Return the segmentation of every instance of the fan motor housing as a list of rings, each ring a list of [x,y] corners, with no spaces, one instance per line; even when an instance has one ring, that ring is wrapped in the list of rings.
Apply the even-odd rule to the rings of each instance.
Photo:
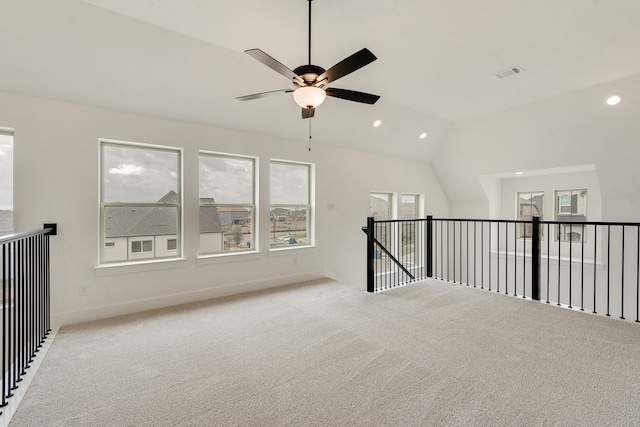
[[[299,76],[307,83],[314,83],[318,76],[325,72],[325,69],[319,66],[308,64],[310,65],[303,65],[298,67],[293,70],[295,74]]]

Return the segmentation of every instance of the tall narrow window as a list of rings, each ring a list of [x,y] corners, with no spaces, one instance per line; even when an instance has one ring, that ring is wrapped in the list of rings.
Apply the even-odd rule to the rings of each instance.
[[[0,235],[10,234],[14,231],[13,222],[13,132],[0,129]]]
[[[555,240],[586,243],[586,228],[583,236],[583,227],[579,224],[573,224],[587,221],[587,189],[581,190],[563,190],[555,192],[556,205],[555,216],[555,220],[563,223],[556,226],[556,233]]]
[[[401,194],[401,219],[417,219],[419,215],[419,195],[415,194]]]
[[[391,208],[392,204],[392,193],[380,193],[372,192],[369,197],[370,209],[369,215],[376,220],[387,220],[391,219],[392,212]]]
[[[216,153],[200,152],[199,188],[200,200],[200,254],[211,254],[252,250],[256,249],[255,238],[255,166],[256,162],[255,158]]]
[[[271,248],[312,245],[312,190],[311,186],[312,180],[312,165],[308,164],[272,160],[270,166],[270,232]]]
[[[420,265],[422,257],[421,248],[424,246],[422,233],[419,232],[419,223],[414,221],[407,221],[394,224],[397,228],[396,233],[400,237],[401,249],[401,253],[397,254],[404,266],[410,270]],[[405,220],[413,220],[419,218],[420,205],[419,207],[420,197],[418,194],[402,194],[400,200],[400,219]]]
[[[543,220],[544,192],[519,192],[517,195],[517,220],[532,222],[534,216]],[[518,223],[518,238],[532,238],[532,223]]]
[[[102,263],[130,261],[159,258],[176,257],[181,255],[182,205],[181,188],[181,149],[149,145],[109,141],[101,141],[101,248],[100,259]],[[173,240],[179,243],[169,243]]]

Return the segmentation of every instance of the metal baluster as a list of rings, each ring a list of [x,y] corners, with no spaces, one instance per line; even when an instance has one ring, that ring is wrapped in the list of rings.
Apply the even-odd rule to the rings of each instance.
[[[622,271],[621,272],[621,314],[620,319],[625,319],[624,314],[624,276],[625,254],[625,227],[623,224],[622,229],[622,246],[621,250],[622,254],[621,267]]]
[[[0,407],[3,407],[7,405],[6,398],[7,393],[8,365],[6,355],[7,351],[6,342],[8,334],[7,331],[7,321],[8,307],[7,300],[8,302],[7,289],[8,285],[7,270],[7,262],[6,245],[2,243],[2,294],[3,298],[2,305],[3,310],[2,313],[2,320],[3,324],[2,333],[2,374],[3,372],[2,381],[2,394],[0,403]]]
[[[481,221],[481,289],[484,289],[484,221]]]
[[[547,240],[548,244],[547,251],[547,278],[546,303],[550,303],[549,297],[550,295],[550,250],[551,224],[547,224]]]
[[[500,241],[500,222],[497,222],[497,269],[496,267],[497,273],[497,290],[496,292],[500,293],[500,247],[499,249]]]
[[[489,286],[488,290],[491,291],[491,252],[492,248],[491,245],[492,229],[491,231],[492,226],[492,222],[490,220],[489,223],[489,247],[488,256],[489,260],[488,267],[488,278]]]
[[[597,278],[596,264],[597,262],[597,224],[594,224],[594,247],[593,270],[594,271],[593,276],[594,280],[593,285],[593,314],[597,314],[596,307],[596,298],[597,284],[596,286]]]
[[[461,285],[463,283],[462,278],[462,221],[459,221],[459,256],[460,254],[459,271],[460,275],[459,276],[459,281]]]
[[[560,226],[558,223],[558,274],[557,289],[558,293],[557,300],[557,306],[561,306],[560,299],[560,290],[561,268],[561,235]]]
[[[523,281],[522,298],[526,298],[526,243],[527,239],[526,226],[525,224],[525,232],[523,238]],[[532,239],[532,245],[533,243],[533,237]],[[533,224],[532,226],[532,231],[533,229]],[[532,255],[533,253],[533,248],[532,250]],[[532,286],[533,288],[533,284],[532,282]]]
[[[569,307],[571,310],[572,306],[572,267],[573,259],[572,255],[573,241],[572,223],[570,223],[570,230],[569,237],[570,235],[569,242],[570,246],[569,269]]]
[[[469,285],[470,278],[469,273],[469,221],[466,221],[466,283],[468,287]]]
[[[444,220],[441,220],[440,223],[440,280],[444,280],[444,233],[443,228]]]
[[[450,270],[449,255],[450,255],[449,250],[449,235],[450,223],[447,219],[447,282],[449,282],[449,274]]]
[[[474,289],[476,287],[477,279],[476,272],[477,274],[477,226],[476,228],[477,221],[474,220],[473,223],[474,236],[473,241],[474,241],[473,260],[473,285]],[[638,292],[639,297],[640,299],[640,292]],[[639,234],[640,232],[640,227],[639,229]],[[640,263],[639,261],[639,265],[640,267]]]
[[[584,311],[584,259],[585,237],[585,225],[586,224],[582,223],[581,228],[581,264],[581,306],[580,311]]]
[[[636,323],[640,323],[640,226],[636,226],[637,232],[636,265],[636,295],[637,293],[636,302]]]
[[[610,316],[609,309],[610,287],[610,246],[611,240],[610,225],[607,225],[608,240],[607,245],[607,288],[606,311],[606,316]]]
[[[455,261],[456,251],[456,226],[455,228],[456,223],[457,222],[453,221],[453,282],[455,285],[456,281],[456,265]]]
[[[517,250],[518,228],[518,222],[514,220],[513,225],[514,244],[513,249],[513,263],[514,291],[513,296],[517,296]]]

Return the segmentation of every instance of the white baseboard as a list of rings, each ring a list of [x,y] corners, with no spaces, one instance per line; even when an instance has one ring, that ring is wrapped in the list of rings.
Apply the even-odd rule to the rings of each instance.
[[[198,290],[145,299],[124,302],[119,304],[107,305],[72,311],[52,314],[51,323],[56,327],[117,316],[199,301],[261,290],[318,279],[326,277],[319,271],[291,275],[281,276],[255,281],[238,283]]]

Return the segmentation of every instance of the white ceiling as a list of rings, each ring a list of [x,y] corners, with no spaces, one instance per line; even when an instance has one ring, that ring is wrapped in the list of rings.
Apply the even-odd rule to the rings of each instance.
[[[314,0],[312,62],[327,68],[365,46],[377,56],[378,60],[331,85],[381,95],[381,99],[374,107],[330,98],[318,110],[312,122],[313,142],[430,160],[455,123],[640,73],[640,55],[636,54],[640,37],[640,2],[636,0]],[[0,3],[0,90],[36,95],[282,137],[307,143],[308,121],[300,120],[300,111],[288,94],[241,103],[237,96],[289,87],[287,80],[242,52],[250,48],[262,49],[292,69],[307,61],[307,0],[10,0]],[[493,74],[515,65],[525,68],[525,74],[498,81]],[[370,125],[378,117],[384,122],[377,130]],[[430,134],[426,140],[417,139],[422,130]]]

